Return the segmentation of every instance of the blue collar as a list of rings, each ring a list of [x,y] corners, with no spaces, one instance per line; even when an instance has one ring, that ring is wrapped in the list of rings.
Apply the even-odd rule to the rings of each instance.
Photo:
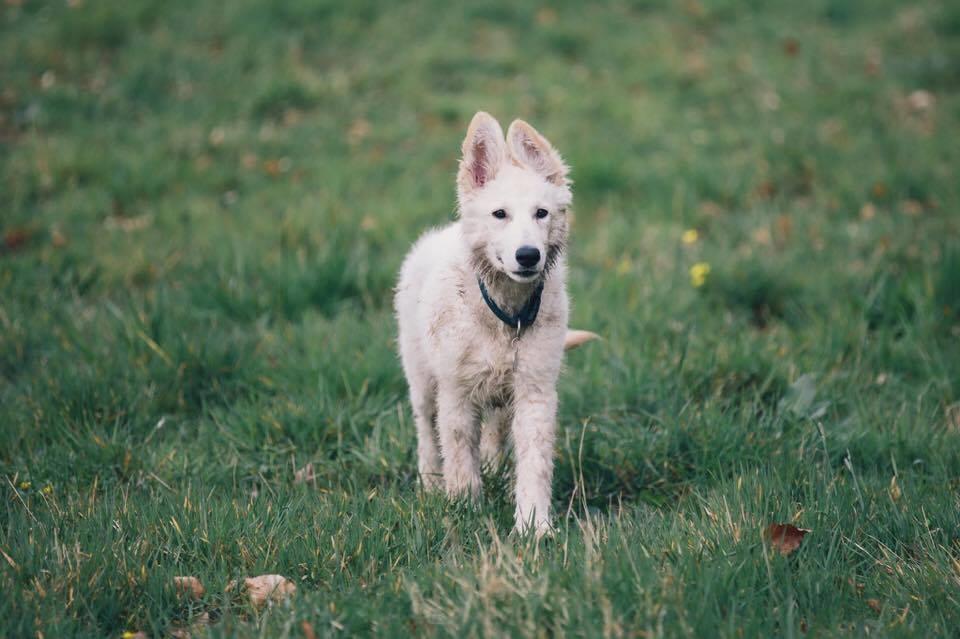
[[[518,330],[531,326],[535,321],[538,315],[544,283],[542,279],[522,308],[514,315],[509,315],[495,303],[490,296],[482,280],[478,278],[478,283],[483,299],[494,315],[510,328]]]

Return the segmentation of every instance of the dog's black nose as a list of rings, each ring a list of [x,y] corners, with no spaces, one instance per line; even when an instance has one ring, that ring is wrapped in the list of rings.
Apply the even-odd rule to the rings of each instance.
[[[530,246],[521,246],[516,253],[516,260],[521,267],[530,268],[536,265],[540,260],[540,252],[537,248]]]

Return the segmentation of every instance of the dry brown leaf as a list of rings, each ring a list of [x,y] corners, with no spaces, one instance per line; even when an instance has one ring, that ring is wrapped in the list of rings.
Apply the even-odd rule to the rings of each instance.
[[[583,330],[568,330],[565,337],[564,344],[564,350],[570,350],[579,346],[589,341],[596,339],[600,339],[600,336],[592,332]]]
[[[353,121],[348,130],[348,142],[352,145],[358,144],[368,137],[372,130],[372,127],[369,121],[361,117]]]
[[[67,238],[59,229],[55,228],[50,231],[51,242],[54,247],[61,248],[67,245]]]
[[[960,403],[956,403],[947,407],[945,410],[946,425],[949,430],[956,431],[960,431]]]
[[[312,625],[309,621],[304,620],[301,624],[302,631],[306,639],[316,639],[316,634]]]
[[[805,535],[811,531],[807,529],[798,528],[790,524],[772,524],[765,529],[764,536],[770,542],[771,546],[784,556],[791,554],[799,548]]]
[[[255,608],[260,608],[268,604],[279,603],[296,592],[296,585],[281,575],[272,574],[232,581],[225,589],[226,593],[236,590],[245,592],[251,603]]]
[[[910,216],[917,216],[922,214],[924,210],[924,207],[922,203],[916,200],[908,199],[901,202],[901,209],[904,214]]]
[[[32,230],[25,228],[15,228],[5,232],[3,239],[3,247],[12,252],[21,248],[30,240],[33,234]]]
[[[263,166],[264,172],[271,176],[275,176],[279,175],[281,171],[280,166],[280,159],[269,159],[264,161]]]
[[[878,599],[872,598],[866,600],[867,605],[876,613],[878,614],[882,611],[882,607]]]
[[[891,479],[889,487],[889,493],[891,500],[895,502],[899,500],[902,495],[901,489],[899,487],[897,481],[897,477],[895,474]]]
[[[793,228],[792,218],[788,215],[782,214],[777,216],[775,224],[776,233],[775,234],[775,239],[780,246],[788,242],[792,234]]]
[[[178,594],[187,594],[192,598],[198,600],[202,598],[205,593],[205,588],[197,577],[189,576],[176,576],[173,579],[175,589]]]
[[[300,469],[295,471],[294,482],[296,484],[310,482],[314,482],[316,478],[312,461]]]
[[[910,108],[916,112],[926,112],[933,108],[935,104],[935,98],[933,94],[925,90],[916,90],[908,95],[907,102]]]
[[[543,7],[538,10],[536,14],[536,20],[539,25],[551,25],[557,22],[558,17],[557,13],[554,9],[547,7]]]
[[[128,217],[124,215],[112,215],[104,220],[104,226],[109,230],[114,230],[118,229],[128,233],[139,231],[151,226],[153,222],[153,215],[148,213],[132,217]]]
[[[175,627],[170,630],[170,636],[176,639],[190,639],[196,633],[202,632],[204,628],[208,627],[210,623],[209,613],[203,612],[194,618],[189,627]]]

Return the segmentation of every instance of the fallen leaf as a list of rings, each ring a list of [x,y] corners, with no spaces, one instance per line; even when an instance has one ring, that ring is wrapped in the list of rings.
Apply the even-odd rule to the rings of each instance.
[[[280,160],[278,159],[268,159],[263,162],[263,168],[264,172],[271,176],[276,176],[281,173]]]
[[[299,484],[299,483],[314,482],[316,478],[312,462],[307,464],[302,468],[295,471],[294,479],[294,483]]]
[[[197,600],[201,599],[205,593],[205,589],[199,579],[192,576],[177,576],[173,578],[175,590],[180,594],[186,594]]]
[[[272,574],[238,580],[234,580],[225,589],[226,593],[235,590],[245,592],[252,605],[257,608],[261,608],[266,605],[280,602],[294,594],[296,590],[296,585],[280,575]]]
[[[908,106],[915,112],[925,112],[933,108],[935,104],[935,98],[933,94],[925,90],[916,90],[909,94],[907,101]]]
[[[556,23],[558,17],[556,11],[548,7],[543,7],[538,10],[536,14],[536,20],[539,25],[551,25]]]
[[[789,240],[792,233],[793,227],[792,218],[788,215],[782,214],[777,216],[776,221],[776,237],[778,244],[783,245]]]
[[[883,58],[882,51],[877,48],[872,48],[867,51],[864,69],[868,76],[878,76],[882,70],[883,62]]]
[[[26,228],[15,228],[5,232],[3,239],[3,245],[5,249],[12,252],[21,248],[32,238],[32,232]]]
[[[565,337],[564,344],[564,350],[570,350],[579,346],[589,341],[596,339],[600,339],[600,336],[592,332],[583,330],[568,330]]]
[[[807,529],[798,528],[790,524],[772,524],[765,529],[764,536],[779,553],[785,556],[791,554],[799,548],[805,535],[811,531]]]
[[[360,143],[369,136],[372,130],[370,122],[363,118],[357,118],[350,126],[347,133],[348,141],[352,146]]]
[[[946,425],[949,430],[960,431],[960,403],[956,403],[947,407],[944,412],[946,420]]]
[[[309,621],[304,620],[301,624],[302,631],[306,639],[316,639],[316,634],[312,625]]]
[[[226,136],[225,131],[222,127],[217,126],[212,129],[211,130],[208,136],[209,143],[213,146],[217,147],[221,145],[224,141]]]
[[[50,231],[51,242],[54,247],[61,248],[67,245],[67,238],[59,229],[55,228]]]
[[[901,209],[904,214],[910,216],[917,216],[923,213],[924,207],[922,203],[912,199],[901,201]]]
[[[146,213],[138,216],[130,217],[123,215],[112,215],[104,220],[104,226],[109,230],[119,229],[125,232],[130,233],[142,230],[153,224],[153,214]]]
[[[770,199],[777,193],[777,185],[772,180],[764,180],[757,185],[754,189],[755,194],[762,199]]]
[[[170,630],[170,636],[176,639],[190,639],[196,633],[202,632],[204,628],[208,627],[210,623],[209,613],[203,612],[194,618],[189,627],[175,627]]]
[[[770,245],[772,241],[772,236],[769,229],[765,227],[762,227],[755,230],[752,234],[753,239],[757,244],[764,245]]]
[[[891,500],[895,502],[899,500],[902,494],[901,490],[897,483],[897,477],[895,474],[891,479],[889,487],[889,492]]]
[[[866,600],[867,605],[876,613],[878,614],[882,611],[882,607],[878,599],[872,598]]]

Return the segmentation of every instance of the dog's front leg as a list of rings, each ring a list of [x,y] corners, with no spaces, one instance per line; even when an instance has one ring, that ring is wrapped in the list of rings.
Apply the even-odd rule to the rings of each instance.
[[[538,536],[551,531],[550,510],[557,403],[557,394],[554,388],[546,388],[533,384],[518,384],[516,389],[514,417],[512,427],[516,465],[516,484],[515,488],[516,510],[515,528],[523,533],[532,526]]]
[[[437,403],[438,411],[438,431],[441,450],[443,475],[448,495],[453,498],[464,497],[479,497],[481,490],[481,476],[478,455],[480,429],[476,409],[466,396],[453,384],[447,385],[441,384],[438,389]]]

